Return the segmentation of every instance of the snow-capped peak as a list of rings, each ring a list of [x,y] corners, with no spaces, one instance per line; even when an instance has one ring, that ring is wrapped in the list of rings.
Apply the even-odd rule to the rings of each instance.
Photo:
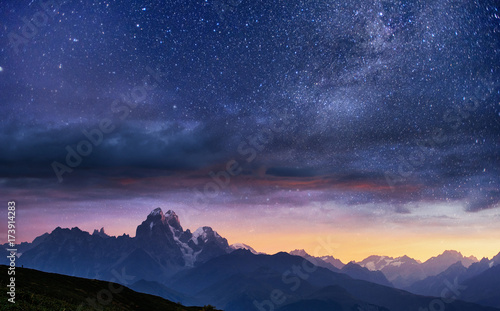
[[[258,252],[254,250],[256,249],[254,249],[248,245],[241,243],[235,243],[231,245],[230,244],[230,248],[234,250],[243,249],[249,250],[251,253],[256,254],[261,254]]]
[[[203,241],[206,241],[207,239],[207,234],[204,228],[206,227],[200,227],[194,232],[193,233],[191,240],[196,244],[198,245],[198,237],[201,237]]]
[[[165,226],[169,226],[173,228],[176,233],[176,235],[180,235],[183,231],[182,227],[180,224],[179,219],[175,212],[169,209],[166,213],[163,213],[162,209],[158,207],[152,211],[150,213],[147,218],[147,221],[150,221],[150,230],[157,224],[161,223]]]
[[[193,234],[191,239],[197,246],[199,242],[199,237],[203,242],[207,242],[211,236],[215,237],[217,239],[221,239],[222,237],[215,231],[210,227],[201,227],[196,230]]]
[[[149,216],[152,216],[163,215],[162,209],[158,207],[159,208],[157,208],[150,212]]]

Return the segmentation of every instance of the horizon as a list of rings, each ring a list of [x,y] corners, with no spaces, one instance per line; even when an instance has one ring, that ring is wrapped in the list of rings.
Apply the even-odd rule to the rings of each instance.
[[[172,210],[179,218],[180,223],[184,230],[188,229],[192,232],[204,226],[212,227],[213,230],[219,233],[222,237],[227,239],[229,245],[237,243],[245,244],[260,252],[271,255],[281,252],[289,253],[294,250],[304,250],[310,255],[315,257],[330,256],[340,260],[345,264],[352,261],[359,262],[370,256],[383,256],[395,258],[407,256],[418,261],[423,262],[431,258],[442,254],[447,251],[455,251],[460,253],[465,257],[473,256],[479,261],[483,258],[491,258],[500,253],[500,247],[496,248],[491,248],[489,255],[478,255],[478,252],[464,252],[460,249],[448,248],[443,248],[439,250],[436,248],[429,249],[423,257],[423,251],[408,251],[404,253],[396,253],[388,248],[386,252],[372,253],[366,252],[353,259],[347,259],[346,255],[341,255],[346,251],[339,247],[338,241],[331,235],[325,236],[323,240],[317,240],[316,245],[306,248],[300,247],[288,248],[280,248],[280,246],[260,247],[248,242],[234,239],[221,233],[217,228],[208,224],[202,224],[198,226],[185,226],[182,217],[174,210]],[[59,227],[63,229],[70,229],[77,228],[92,235],[93,231],[103,228],[105,233],[111,237],[117,237],[125,234],[133,238],[135,237],[135,227],[133,231],[118,233],[109,231],[104,223],[101,227],[88,227],[92,225],[84,225],[85,227],[76,225],[68,226],[57,226],[48,231],[41,233],[30,239],[24,240],[21,243],[25,242],[32,243],[33,239],[46,233],[50,234],[54,230]],[[143,218],[137,221],[137,226],[147,218],[148,212]],[[328,252],[328,249],[334,249],[339,252]],[[164,209],[160,207],[163,213],[172,209]],[[257,241],[262,239],[259,237],[255,237]],[[7,243],[2,240],[0,244]],[[313,255],[320,249],[317,255]],[[415,253],[419,256],[411,255]],[[151,212],[155,209],[151,209]]]

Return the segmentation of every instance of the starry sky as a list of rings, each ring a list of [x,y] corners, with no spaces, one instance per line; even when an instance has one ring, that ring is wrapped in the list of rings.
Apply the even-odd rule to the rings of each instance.
[[[5,205],[8,200],[17,200],[18,240],[27,241],[58,226],[91,230],[102,227],[110,234],[135,234],[135,227],[156,207],[175,210],[186,229],[208,224],[231,242],[244,242],[266,252],[304,248],[312,253],[320,245],[329,244],[318,253],[331,254],[346,261],[374,254],[409,255],[421,259],[451,248],[481,257],[496,255],[500,249],[500,153],[500,7],[496,1],[438,0],[425,1],[237,0],[95,1],[7,0],[0,7],[0,146],[0,193]],[[2,226],[2,243],[5,238],[6,226]]]

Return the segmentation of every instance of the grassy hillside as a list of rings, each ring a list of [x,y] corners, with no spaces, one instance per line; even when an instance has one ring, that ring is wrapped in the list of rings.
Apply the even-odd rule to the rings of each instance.
[[[1,265],[0,270],[0,288],[2,288],[0,310],[38,310],[42,311],[73,310],[146,310],[179,311],[202,311],[215,310],[210,307],[185,307],[181,305],[156,296],[139,293],[117,284],[104,281],[92,280],[50,273],[24,268],[16,268],[16,304],[8,303],[7,287],[8,283],[7,266]]]

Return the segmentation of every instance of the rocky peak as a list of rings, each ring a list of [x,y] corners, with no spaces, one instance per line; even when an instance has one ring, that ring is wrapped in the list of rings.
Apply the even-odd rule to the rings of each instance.
[[[153,211],[152,210],[148,216],[148,218],[151,217],[159,216],[163,217],[164,215],[162,209],[158,207],[159,208],[155,208]]]
[[[492,258],[491,262],[493,262],[493,265],[499,265],[500,263],[500,253],[497,254],[497,255]]]
[[[178,217],[174,211],[169,210],[164,214],[161,208],[157,208],[151,211],[146,220],[150,225],[151,228],[156,225],[171,226],[169,227],[173,228],[176,236],[180,235],[184,231],[181,225]]]
[[[258,252],[250,246],[246,244],[242,243],[235,243],[231,245],[230,244],[230,248],[234,250],[243,249],[244,249],[248,250],[254,254],[259,254],[259,252]]]
[[[103,227],[100,230],[94,229],[93,234],[91,235],[95,236],[99,236],[103,238],[109,238],[110,236],[106,234]]]
[[[182,231],[177,215],[172,211],[170,211],[166,214],[164,214],[161,208],[157,208],[150,212],[146,219],[137,227],[136,232],[136,237],[139,239],[147,238],[148,239],[153,238],[160,240],[166,239],[169,243],[173,243],[174,236],[178,236]]]
[[[210,227],[205,226],[198,229],[192,234],[192,239],[194,243],[198,245],[206,243],[210,241],[216,241],[225,240],[215,231]]]
[[[310,256],[304,249],[296,249],[288,253],[291,255],[299,256],[303,257]]]

